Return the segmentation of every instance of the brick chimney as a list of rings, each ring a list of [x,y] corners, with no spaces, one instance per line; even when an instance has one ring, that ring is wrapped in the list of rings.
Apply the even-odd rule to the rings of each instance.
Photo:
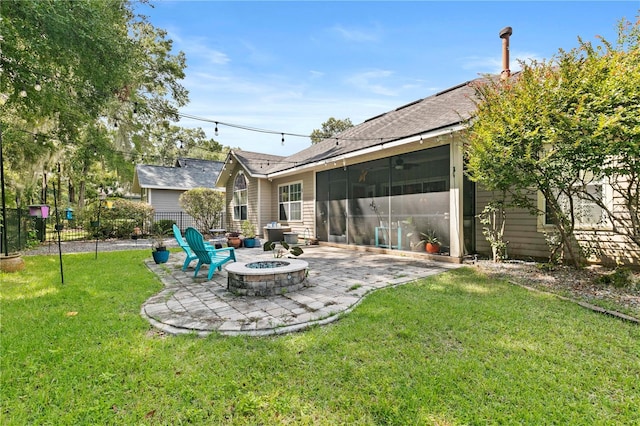
[[[499,35],[502,40],[502,64],[501,79],[504,80],[508,79],[510,77],[509,60],[509,39],[512,34],[512,27],[505,27],[500,31]]]

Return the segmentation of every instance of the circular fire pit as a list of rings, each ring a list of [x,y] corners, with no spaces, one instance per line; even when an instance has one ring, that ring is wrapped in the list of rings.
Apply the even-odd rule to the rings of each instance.
[[[284,259],[282,260],[273,260],[257,261],[245,263],[237,262],[225,265],[225,269],[228,274],[228,289],[232,292],[240,295],[255,296],[268,296],[282,294],[289,292],[295,291],[303,287],[307,272],[308,264],[306,261],[295,259]]]

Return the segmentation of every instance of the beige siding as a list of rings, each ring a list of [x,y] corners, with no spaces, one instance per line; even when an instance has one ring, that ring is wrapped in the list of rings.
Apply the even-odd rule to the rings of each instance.
[[[259,214],[257,223],[258,231],[258,235],[263,235],[263,227],[277,218],[273,216],[272,210],[273,212],[274,197],[276,197],[275,203],[277,200],[277,187],[274,191],[274,187],[272,183],[265,179],[261,179],[259,182],[260,187]]]
[[[545,240],[544,227],[539,227],[538,218],[522,209],[508,209],[505,230],[505,240],[509,242],[507,252],[509,257],[523,259],[529,258],[540,259],[547,259],[549,255],[549,250]],[[628,238],[608,231],[598,230],[585,230],[577,229],[574,234],[579,245],[588,256],[588,261],[606,264],[623,264],[640,265],[640,249]],[[476,218],[476,248],[478,253],[489,256],[491,252],[490,246],[482,233],[482,226]],[[479,214],[492,197],[491,192],[478,188],[476,210]],[[545,229],[552,230],[551,226]],[[619,206],[615,205],[618,212]]]
[[[258,194],[258,180],[249,176],[243,168],[236,163],[234,167],[231,171],[231,175],[227,181],[226,190],[226,224],[225,226],[227,231],[235,231],[240,232],[243,220],[235,220],[233,212],[234,208],[233,199],[234,184],[237,174],[241,172],[244,173],[247,183],[247,194],[248,198],[247,205],[247,219],[249,220],[255,225],[257,224],[258,214],[257,206]],[[225,169],[223,173],[227,172]]]
[[[511,208],[506,211],[507,216],[504,239],[509,242],[507,249],[507,255],[512,258],[525,258],[544,259],[548,258],[549,252],[543,233],[537,231],[537,217],[522,209],[515,209]],[[482,233],[482,224],[476,218],[476,249],[478,253],[485,255],[490,256],[491,252],[491,248],[485,237]],[[476,196],[476,210],[477,214],[481,213],[486,205],[493,197],[491,192],[478,188]]]
[[[279,185],[289,184],[297,182],[302,182],[303,194],[302,221],[280,222],[283,225],[290,226],[293,232],[298,232],[300,239],[305,235],[305,231],[311,237],[315,232],[315,189],[314,172],[306,172],[301,174],[273,180],[272,185],[272,192],[271,221],[278,221],[278,193],[277,189]]]
[[[228,231],[241,231],[242,221],[235,220],[233,216],[233,187],[236,176],[240,171],[244,172],[247,182],[248,197],[247,216],[254,226],[256,233],[259,237],[263,237],[263,228],[268,223],[277,219],[274,215],[273,199],[277,194],[272,183],[265,179],[261,179],[250,176],[241,166],[236,164],[231,171],[231,175],[227,181],[226,188],[226,212],[227,222],[225,226]],[[277,205],[275,211],[277,214]]]

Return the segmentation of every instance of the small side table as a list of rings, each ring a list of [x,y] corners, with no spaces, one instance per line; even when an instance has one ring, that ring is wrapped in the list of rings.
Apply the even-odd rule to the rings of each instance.
[[[390,240],[391,240],[391,231],[396,231],[393,229],[390,230],[388,227],[375,227],[375,246],[377,247],[397,249],[402,250],[402,228],[400,227],[397,228],[397,245],[393,245],[392,241],[389,240],[389,244],[380,244],[379,239],[379,232],[387,232]]]

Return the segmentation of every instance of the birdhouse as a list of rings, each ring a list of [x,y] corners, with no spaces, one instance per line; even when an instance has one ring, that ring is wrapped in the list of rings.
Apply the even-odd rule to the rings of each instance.
[[[74,218],[74,214],[73,216],[74,209],[70,207],[69,207],[65,209],[65,218],[68,220],[73,220]]]
[[[41,204],[37,205],[30,205],[29,208],[29,215],[33,217],[40,218],[48,218],[49,214],[50,206],[45,204]]]

